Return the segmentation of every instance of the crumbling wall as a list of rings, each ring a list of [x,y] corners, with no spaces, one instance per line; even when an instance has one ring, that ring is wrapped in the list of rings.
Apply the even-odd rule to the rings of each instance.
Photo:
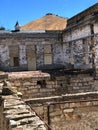
[[[4,66],[7,67],[9,66],[9,55],[8,46],[6,46],[1,43],[0,48],[0,68],[2,69]]]
[[[89,74],[71,74],[73,75],[68,74],[70,75],[60,76],[56,77],[57,82],[59,87],[57,90],[58,95],[62,94],[71,93],[76,93],[89,92],[98,91],[98,80],[94,80],[93,76]]]
[[[46,99],[43,98],[43,101],[42,99],[34,100],[33,99],[29,101],[28,99],[27,103],[30,103],[33,108],[43,119],[44,120],[46,120],[49,125],[50,125],[53,130],[88,130],[94,130],[98,129],[98,106],[97,93],[85,93],[79,94],[79,93],[75,95],[67,95],[64,97],[51,97],[49,100],[48,98]],[[87,95],[91,95],[90,97]],[[86,98],[88,99],[85,99]]]
[[[4,103],[2,97],[0,95],[0,130],[2,130],[3,126],[3,115]]]
[[[84,60],[83,62],[84,53],[82,52],[84,52],[83,48],[83,44],[81,40],[77,40],[79,41],[73,42],[72,42],[71,46],[72,44],[73,55],[74,67],[76,68],[77,66],[77,68],[81,66],[83,66]]]
[[[98,38],[97,39],[98,31],[98,18],[97,20],[98,12],[98,4],[96,4],[78,14],[68,20],[67,27],[64,31],[63,34],[63,44],[70,44],[70,48],[72,48],[71,50],[73,50],[73,54],[70,50],[71,59],[71,62],[69,56],[69,62],[74,65],[74,68],[86,69],[87,68],[93,68],[95,70],[97,66],[97,56],[98,58],[97,51],[97,42],[96,42]],[[80,51],[80,47],[84,49],[82,49]]]
[[[65,33],[63,35],[63,46],[64,60],[65,60],[74,66],[74,68],[84,69],[91,68],[92,68],[93,60],[94,57],[91,56],[93,55],[92,52],[93,54],[92,49],[92,44],[93,44],[90,37],[89,37],[91,34],[91,30],[90,25],[83,26],[83,24],[81,28],[81,25],[79,28],[78,26],[75,28],[70,29],[72,30],[65,31]],[[93,41],[94,43],[95,45],[95,41]],[[66,54],[66,50],[68,50],[67,52]],[[68,57],[67,59],[64,58]],[[66,46],[67,48],[64,47]],[[68,56],[69,54],[69,57]]]
[[[66,30],[63,36],[63,41],[65,42],[74,40],[88,36],[91,34],[90,29],[90,25],[86,25],[82,26],[78,27],[78,26],[75,28],[69,29],[67,32]]]
[[[53,63],[56,65],[64,65],[63,56],[63,47],[61,43],[59,42],[55,43],[57,44],[53,44],[53,55],[54,53],[53,58]],[[55,69],[55,68],[54,67],[54,69]]]
[[[12,86],[16,88],[17,90],[18,91],[22,93],[24,99],[31,98],[43,97],[56,96],[68,93],[80,93],[85,92],[98,91],[98,81],[93,79],[92,73],[78,74],[80,73],[74,74],[76,73],[69,74],[61,75],[63,76],[58,75],[54,76],[54,79],[47,74],[40,72],[21,72],[17,74],[14,73],[14,75],[9,74],[9,80]],[[26,77],[24,77],[23,73],[26,73]],[[31,77],[28,76],[31,74]],[[18,76],[19,74],[20,76],[20,77]],[[44,77],[47,76],[49,77]],[[42,78],[41,76],[42,74]]]
[[[27,99],[28,98],[32,98],[43,97],[48,96],[48,97],[52,95],[57,95],[57,93],[56,88],[57,90],[59,86],[57,85],[57,81],[53,81],[48,78],[41,77],[43,78],[38,77],[36,78],[26,78],[14,79],[10,79],[10,82],[12,86],[16,87],[17,91],[21,92],[23,94],[23,98]]]
[[[44,63],[44,55],[43,55],[43,52],[44,52],[44,47],[43,47],[43,44],[42,44],[40,42],[39,43],[37,43],[37,47],[36,48],[37,49],[37,52],[36,53],[37,53],[37,57],[36,58],[37,58],[37,68],[40,68],[41,66],[43,66]],[[43,42],[42,43],[43,43]],[[45,43],[45,42],[44,43]]]
[[[0,130],[10,130],[9,119],[5,117],[4,112],[4,99],[0,99],[1,100],[3,101],[0,101],[1,102],[0,105]]]
[[[95,47],[94,52],[95,50],[95,59],[96,69],[98,69],[98,35],[96,35],[95,39],[94,37],[95,41]]]
[[[93,16],[97,16],[98,12],[98,3],[96,3],[96,4],[92,6],[81,12],[69,19],[68,20],[67,26],[70,27],[72,27],[78,25],[82,23],[88,22],[89,24],[88,20],[91,20],[90,22],[92,22],[92,19],[95,17]],[[97,19],[97,18],[96,17],[96,19]]]
[[[63,104],[51,105],[49,109],[50,115],[50,119],[51,125],[54,130],[71,130],[69,129],[74,130],[76,129],[81,130],[81,129],[88,130],[86,129],[91,130],[95,128],[97,129],[98,127],[98,110],[97,106],[94,106],[95,103],[97,105],[98,102],[92,102],[94,103],[90,102],[83,103],[79,102],[81,103],[69,103]],[[93,104],[91,105],[88,104]]]
[[[98,24],[96,20],[96,23],[94,25],[94,33],[98,33]]]
[[[20,52],[19,53],[19,57],[20,61],[18,62],[20,62],[20,66],[24,68],[27,68],[27,61],[26,57],[27,59],[26,54],[26,48],[25,44],[21,43],[23,44],[20,44],[19,48]]]
[[[23,33],[23,34],[20,32],[15,33],[7,32],[7,35],[6,33],[2,33],[0,41],[0,57],[1,69],[4,70],[10,71],[31,70],[44,69],[45,65],[46,66],[50,69],[51,67],[54,68],[59,64],[59,65],[63,65],[63,57],[62,46],[61,42],[58,38],[58,37],[57,33],[53,33],[51,36],[51,33],[42,33],[38,34],[32,33],[32,35],[28,33]],[[51,64],[49,64],[49,65],[45,63],[45,57],[44,46],[46,45],[50,45],[51,47]],[[15,65],[14,61],[18,63]],[[33,46],[29,48],[28,47],[28,46]],[[15,49],[17,45],[17,49],[15,50]],[[35,49],[35,53],[34,51]],[[48,58],[50,58],[49,56]],[[17,50],[17,53],[16,51]]]

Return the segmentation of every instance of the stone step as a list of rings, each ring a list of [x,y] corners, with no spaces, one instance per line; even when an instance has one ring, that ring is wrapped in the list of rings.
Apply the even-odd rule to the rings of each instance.
[[[18,126],[19,125],[30,124],[35,122],[36,118],[37,117],[32,117],[28,118],[25,118],[21,120],[17,121]]]
[[[37,115],[33,114],[30,113],[28,114],[15,115],[11,114],[13,115],[7,115],[6,117],[11,119],[12,120],[20,120],[26,118],[35,117]]]
[[[5,110],[4,113],[10,113],[14,114],[14,113],[18,115],[25,114],[29,114],[29,111],[25,109],[22,109],[18,111],[19,110],[13,109],[9,109],[11,110]]]

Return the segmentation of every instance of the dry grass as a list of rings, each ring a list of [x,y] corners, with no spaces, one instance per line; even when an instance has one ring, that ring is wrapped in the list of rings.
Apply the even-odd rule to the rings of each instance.
[[[37,20],[33,21],[30,22],[21,27],[21,30],[62,30],[66,28],[67,22],[67,18],[64,18],[53,14],[50,14],[46,15],[43,17]]]

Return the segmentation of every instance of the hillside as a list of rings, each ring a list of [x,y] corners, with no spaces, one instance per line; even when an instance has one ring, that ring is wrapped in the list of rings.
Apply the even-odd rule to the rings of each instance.
[[[26,24],[21,27],[21,30],[62,30],[66,28],[67,20],[67,18],[65,18],[52,14],[48,13],[50,14],[47,14],[43,17],[36,20],[30,22]]]

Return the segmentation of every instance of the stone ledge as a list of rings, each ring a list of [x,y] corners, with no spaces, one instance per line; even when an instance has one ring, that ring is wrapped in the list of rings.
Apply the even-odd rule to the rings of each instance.
[[[77,102],[75,103],[82,102],[87,102],[92,101],[90,102],[97,101],[98,101],[98,91],[94,92],[90,92],[82,93],[73,94],[69,94],[58,96],[45,97],[41,98],[34,98],[25,100],[26,103],[35,104],[44,104],[45,105],[46,104],[47,105],[53,104],[56,103],[54,104],[59,103],[63,103],[61,102],[68,103],[72,103]]]
[[[28,71],[24,72],[14,72],[8,73],[8,77],[10,80],[13,79],[11,80],[16,79],[23,79],[27,78],[25,79],[30,78],[35,78],[33,79],[40,78],[38,79],[42,78],[40,79],[46,78],[44,79],[50,78],[50,74],[41,72],[42,71]]]

